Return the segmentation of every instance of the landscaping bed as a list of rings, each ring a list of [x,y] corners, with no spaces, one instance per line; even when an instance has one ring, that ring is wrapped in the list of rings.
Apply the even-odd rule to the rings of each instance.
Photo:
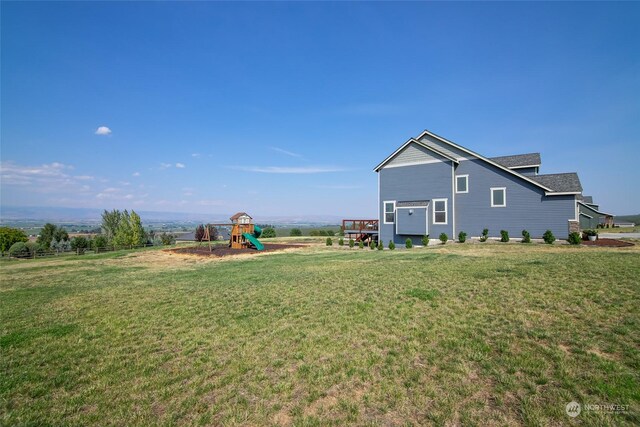
[[[264,250],[260,251],[251,248],[241,249],[232,249],[225,245],[218,245],[213,247],[210,252],[208,245],[184,247],[165,251],[181,254],[187,254],[203,256],[221,257],[244,254],[255,254],[279,251],[287,249],[304,247],[307,245],[297,244],[264,244]]]
[[[625,247],[634,246],[634,244],[630,242],[627,242],[615,239],[604,238],[600,238],[594,241],[582,241],[581,244],[588,246],[611,247]]]

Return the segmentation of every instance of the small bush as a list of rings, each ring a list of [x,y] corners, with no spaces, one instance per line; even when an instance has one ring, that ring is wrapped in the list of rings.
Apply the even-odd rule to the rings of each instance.
[[[41,245],[36,242],[26,242],[25,244],[28,250],[30,255],[32,256],[35,254],[40,254],[45,252],[45,248]]]
[[[326,246],[332,246],[333,244],[332,239],[329,237],[327,237],[326,242]]]
[[[579,245],[581,242],[582,238],[580,233],[578,232],[573,232],[571,233],[570,233],[567,240],[572,245]]]
[[[421,238],[421,242],[423,246],[428,246],[429,242],[429,235],[426,235]]]
[[[389,250],[393,250],[395,249],[395,245],[393,241],[389,241],[389,242],[388,246]]]
[[[290,230],[290,236],[295,237],[302,236],[302,231],[298,228],[294,228]]]
[[[29,250],[25,243],[26,242],[15,242],[9,249],[9,254],[12,256],[26,256],[29,254]]]
[[[359,248],[362,249],[364,248],[364,242],[361,240],[360,239],[358,246],[359,244]]]
[[[106,237],[102,235],[97,235],[93,240],[93,248],[96,249],[100,248],[104,248],[107,246],[108,242]]]
[[[439,237],[439,240],[443,243],[441,244],[446,244],[446,243],[448,240],[448,235],[445,233],[441,233]]]
[[[349,243],[348,243],[350,248],[353,248],[355,244],[354,240],[353,239],[349,239]]]
[[[372,250],[374,250],[376,247],[376,245],[372,238],[369,244],[369,248]]]
[[[89,240],[82,236],[78,236],[71,239],[71,249],[75,250],[82,249],[80,250],[89,248]]]
[[[407,249],[411,249],[413,246],[412,240],[409,238],[407,238],[405,242],[405,246]]]
[[[588,230],[584,230],[584,235],[588,237],[589,236],[597,236],[598,234],[597,230],[593,229],[586,229]]]
[[[531,239],[530,234],[527,230],[522,230],[522,238],[521,243],[531,243]]]
[[[344,240],[341,236],[341,238],[339,238],[338,243],[339,246],[344,246]]]
[[[551,230],[546,230],[544,234],[543,235],[543,239],[545,243],[549,244],[553,244],[553,243],[556,239]]]
[[[488,235],[489,231],[486,227],[485,229],[483,229],[482,233],[479,240],[481,241],[479,242],[484,242],[488,239]]]
[[[503,242],[509,242],[509,236],[508,231],[504,230],[502,230],[500,231],[501,237],[500,241]]]
[[[169,233],[163,232],[159,237],[162,244],[163,245],[170,245],[175,244],[176,238],[175,240],[175,235]]]
[[[458,239],[459,243],[464,243],[466,241],[467,233],[461,231],[458,236]]]
[[[379,240],[377,247],[378,250],[382,251],[384,248],[384,246],[382,242],[380,241]]]

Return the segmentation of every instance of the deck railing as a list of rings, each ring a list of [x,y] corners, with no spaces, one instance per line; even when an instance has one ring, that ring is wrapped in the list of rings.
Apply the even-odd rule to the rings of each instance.
[[[342,230],[345,231],[350,230],[365,231],[378,231],[379,221],[376,219],[342,219]]]

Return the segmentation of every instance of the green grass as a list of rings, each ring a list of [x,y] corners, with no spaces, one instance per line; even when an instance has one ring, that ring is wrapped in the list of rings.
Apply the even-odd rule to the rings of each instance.
[[[0,425],[484,425],[637,425],[640,421],[640,251],[636,248],[611,249],[521,244],[472,245],[465,244],[380,252],[320,245],[294,252],[211,261],[150,250],[42,260],[0,262]],[[584,410],[576,419],[570,419],[563,409],[571,399],[586,404],[629,404],[627,413],[611,414]]]

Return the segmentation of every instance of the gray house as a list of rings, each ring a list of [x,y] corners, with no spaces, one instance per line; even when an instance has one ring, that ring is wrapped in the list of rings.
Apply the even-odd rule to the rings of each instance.
[[[557,238],[567,238],[570,231],[580,230],[580,204],[585,204],[580,181],[576,173],[539,175],[541,160],[538,153],[488,158],[425,130],[417,137],[408,140],[374,169],[378,174],[379,235],[383,242],[403,243],[409,237],[416,244],[420,244],[421,236],[428,234],[435,239],[443,232],[453,240],[461,230],[473,237],[479,236],[484,228],[489,229],[489,236],[500,236],[500,230],[508,230],[510,237],[520,237],[523,229],[528,230],[532,237],[540,237],[549,228]]]

